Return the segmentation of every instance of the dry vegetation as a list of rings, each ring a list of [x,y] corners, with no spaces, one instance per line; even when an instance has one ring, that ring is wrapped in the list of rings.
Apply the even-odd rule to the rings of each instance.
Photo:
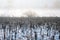
[[[39,24],[50,23],[48,22],[52,23],[56,23],[58,27],[59,25],[60,27],[60,17],[0,17],[0,23],[6,23],[4,24],[15,23],[23,23],[28,22],[28,23],[32,22],[32,24]]]

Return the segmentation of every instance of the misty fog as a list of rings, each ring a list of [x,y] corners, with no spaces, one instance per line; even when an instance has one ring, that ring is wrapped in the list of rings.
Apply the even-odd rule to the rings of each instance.
[[[12,16],[17,17],[21,17],[23,12],[31,9],[32,10],[36,12],[38,16],[55,16],[53,17],[57,16],[60,17],[60,11],[59,13],[60,9],[60,0],[0,0],[0,16],[5,16],[14,17]]]

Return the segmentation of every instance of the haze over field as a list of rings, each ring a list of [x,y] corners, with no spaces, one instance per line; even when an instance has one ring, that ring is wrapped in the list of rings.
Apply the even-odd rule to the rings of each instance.
[[[23,14],[23,13],[29,11],[36,12],[37,14],[37,16],[42,16],[40,17],[46,16],[47,17],[51,16],[55,17],[56,16],[60,17],[60,0],[0,0],[0,16],[4,16],[5,18],[5,16],[14,17],[12,16],[17,17],[26,16],[24,15]]]

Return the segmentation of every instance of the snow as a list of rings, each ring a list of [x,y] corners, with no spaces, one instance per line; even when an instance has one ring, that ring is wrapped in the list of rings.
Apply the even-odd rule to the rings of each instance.
[[[54,40],[60,40],[59,38],[60,34],[58,30],[53,29],[53,27],[52,27],[48,30],[47,26],[46,28],[47,24],[40,26],[33,25],[36,27],[34,28],[26,27],[28,28],[23,27],[19,28],[18,25],[16,29],[18,29],[16,30],[14,29],[10,31],[10,34],[8,28],[5,30],[7,35],[6,36],[7,38],[6,39],[10,38],[8,39],[11,39],[16,40],[14,39],[18,40],[20,39],[21,40],[29,40],[27,39],[31,40],[31,39],[35,40],[35,38],[37,38],[37,40],[51,40],[51,39],[54,35]],[[4,33],[2,28],[0,31],[0,38],[3,39]],[[17,31],[17,33],[15,32]],[[15,37],[16,35],[16,39]],[[44,26],[45,26],[45,27],[44,28]],[[15,33],[16,33],[16,34],[15,35]],[[47,34],[48,34],[48,35],[47,36]],[[36,34],[36,37],[35,36]]]

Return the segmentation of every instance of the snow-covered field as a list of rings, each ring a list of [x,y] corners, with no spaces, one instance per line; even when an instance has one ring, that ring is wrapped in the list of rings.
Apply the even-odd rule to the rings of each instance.
[[[8,26],[7,24],[5,29],[3,28],[0,29],[0,39],[2,40],[6,39],[4,40],[60,40],[60,32],[57,30],[55,25],[50,25],[52,24],[47,25],[46,23],[43,25],[44,24],[40,25],[34,25],[30,27],[30,25],[26,25],[28,26],[24,25],[20,27],[18,24],[14,29],[13,27],[13,29],[9,27],[9,24]],[[0,27],[2,26],[1,24]],[[4,37],[5,35],[5,39]],[[5,31],[4,32],[4,30],[5,30]]]

